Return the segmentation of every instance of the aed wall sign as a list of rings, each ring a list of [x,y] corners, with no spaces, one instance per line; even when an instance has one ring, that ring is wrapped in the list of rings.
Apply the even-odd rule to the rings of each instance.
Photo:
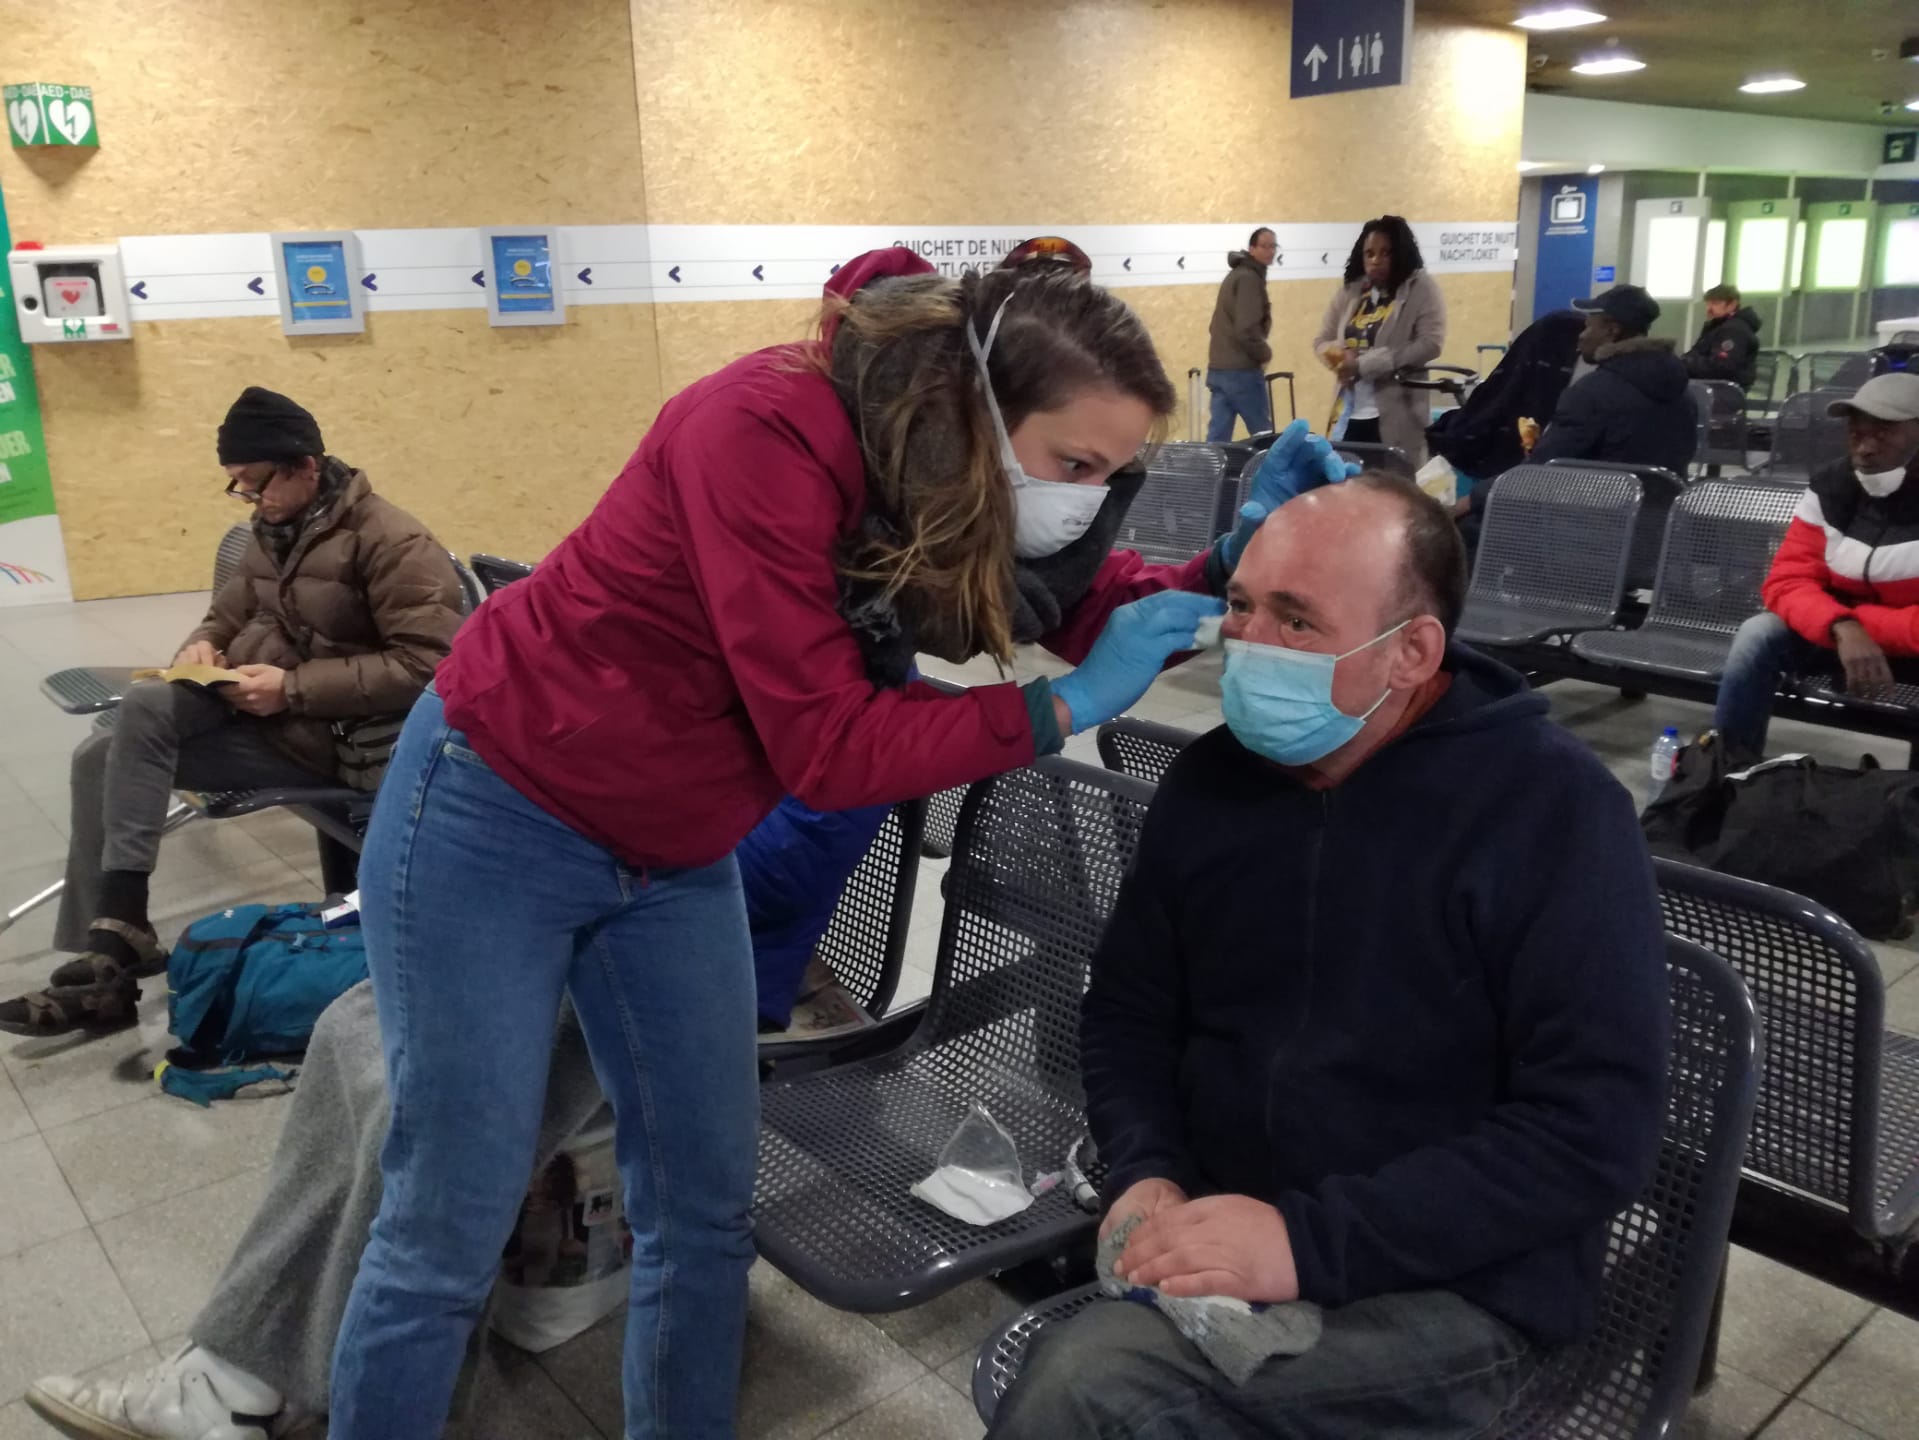
[[[57,146],[97,148],[99,143],[93,93],[90,87],[34,83],[6,85],[0,92],[4,99],[9,134],[13,147]]]

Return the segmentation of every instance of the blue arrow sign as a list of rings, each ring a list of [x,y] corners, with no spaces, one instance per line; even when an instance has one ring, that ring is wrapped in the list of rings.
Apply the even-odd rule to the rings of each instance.
[[[256,276],[248,282],[247,287],[252,292],[257,295],[264,295],[264,290],[262,277]]]
[[[763,282],[764,278],[763,270],[765,266],[756,264],[752,272],[756,280]]]
[[[669,278],[676,283],[681,283],[680,267],[676,265],[668,271]]]
[[[1177,267],[1183,270],[1186,264],[1186,258],[1182,254],[1177,261]]]
[[[582,269],[577,275],[577,279],[584,284],[591,286],[593,283],[591,276],[591,266]]]
[[[1132,263],[1130,256],[1124,259],[1122,268],[1130,272]]]
[[[476,286],[484,287],[484,269],[476,271],[470,278]]]
[[[362,277],[360,282],[367,290],[377,292],[377,286],[375,282],[377,278],[376,273],[369,273]]]
[[[129,287],[131,294],[135,297],[143,300],[147,298],[146,289],[146,282],[142,281],[135,283]]]

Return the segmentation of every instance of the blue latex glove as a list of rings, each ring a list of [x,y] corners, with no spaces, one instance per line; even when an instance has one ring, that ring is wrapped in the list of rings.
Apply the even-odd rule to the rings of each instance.
[[[1337,483],[1359,473],[1362,467],[1341,458],[1326,439],[1312,433],[1304,420],[1294,419],[1255,464],[1250,495],[1239,511],[1239,524],[1220,542],[1221,558],[1230,575],[1254,533],[1273,510],[1301,493],[1328,483]]]
[[[1119,716],[1142,697],[1172,655],[1195,648],[1195,631],[1202,618],[1224,614],[1224,602],[1212,596],[1170,589],[1115,609],[1084,662],[1071,673],[1051,683],[1052,695],[1065,702],[1072,719],[1071,731],[1077,733]]]

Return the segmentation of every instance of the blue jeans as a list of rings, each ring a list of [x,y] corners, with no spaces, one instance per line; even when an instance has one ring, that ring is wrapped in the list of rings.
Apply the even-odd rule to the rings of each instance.
[[[1425,1291],[1378,1296],[1325,1312],[1322,1336],[1314,1347],[1297,1356],[1271,1358],[1241,1386],[1235,1386],[1159,1313],[1135,1302],[1101,1301],[1041,1332],[1021,1374],[995,1416],[988,1440],[1348,1440],[1451,1440],[1482,1436],[1537,1368],[1537,1353],[1515,1329],[1449,1291]]]
[[[1244,419],[1249,435],[1272,430],[1269,393],[1259,370],[1209,369],[1204,380],[1212,396],[1207,438],[1210,443],[1229,441],[1233,438],[1235,415]]]
[[[1774,698],[1782,674],[1813,672],[1834,665],[1837,654],[1805,640],[1772,611],[1762,611],[1746,620],[1737,632],[1719,684],[1713,722],[1732,755],[1763,756]]]
[[[623,1372],[626,1440],[731,1438],[745,1322],[758,1116],[755,1004],[750,940],[736,861],[640,875],[518,793],[469,748],[430,689],[410,715],[384,781],[361,863],[363,918],[389,1080],[393,1116],[381,1160],[384,1194],[336,1342],[329,1431],[335,1440],[413,1440],[441,1433],[468,1336],[484,1305],[529,1182],[562,991],[570,991],[600,1083],[616,1112],[616,1148],[634,1246]]]

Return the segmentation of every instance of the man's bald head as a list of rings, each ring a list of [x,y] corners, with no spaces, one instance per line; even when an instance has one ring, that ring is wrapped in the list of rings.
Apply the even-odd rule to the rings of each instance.
[[[1312,490],[1281,507],[1264,525],[1241,560],[1242,573],[1250,563],[1249,589],[1262,588],[1256,577],[1275,560],[1299,577],[1302,563],[1320,579],[1351,592],[1351,599],[1367,598],[1381,630],[1420,613],[1434,616],[1451,636],[1463,607],[1467,581],[1466,555],[1453,520],[1444,507],[1409,481],[1381,471],[1368,471],[1346,481]],[[1262,560],[1254,550],[1272,532],[1264,550],[1285,551]]]

